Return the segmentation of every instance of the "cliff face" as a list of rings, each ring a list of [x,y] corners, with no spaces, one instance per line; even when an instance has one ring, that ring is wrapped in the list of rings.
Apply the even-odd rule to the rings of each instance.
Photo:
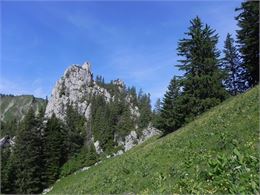
[[[54,113],[56,117],[62,120],[65,118],[68,105],[72,105],[73,107],[77,109],[80,114],[84,115],[87,120],[89,119],[91,107],[90,101],[90,97],[95,94],[102,94],[108,100],[110,99],[110,95],[105,89],[101,88],[97,85],[93,79],[93,75],[90,69],[90,63],[84,63],[82,67],[77,65],[73,65],[68,68],[65,72],[63,76],[58,80],[54,88],[53,88],[51,96],[47,105],[45,115],[48,119]]]

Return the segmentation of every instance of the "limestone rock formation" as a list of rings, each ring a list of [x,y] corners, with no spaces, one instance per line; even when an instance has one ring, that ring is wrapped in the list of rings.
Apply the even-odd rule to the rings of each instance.
[[[50,118],[53,113],[55,114],[58,119],[65,120],[66,112],[68,105],[72,105],[75,108],[77,108],[79,113],[85,116],[88,121],[91,113],[91,104],[89,100],[92,95],[102,95],[108,103],[113,98],[109,92],[104,88],[103,88],[96,83],[93,78],[93,74],[91,71],[91,65],[87,62],[82,65],[83,66],[77,65],[73,65],[68,68],[65,72],[63,76],[57,81],[55,86],[52,91],[51,96],[48,103],[46,108],[45,117]],[[137,106],[131,105],[129,96],[125,99],[129,103],[131,114],[136,117],[140,117],[140,114]],[[123,81],[117,79],[112,82],[122,91],[125,85]]]
[[[57,81],[55,86],[53,89],[46,108],[45,115],[46,118],[50,118],[53,113],[61,120],[65,121],[66,113],[68,106],[71,106],[78,111],[81,115],[85,117],[87,122],[90,118],[91,114],[91,97],[96,95],[100,95],[104,97],[105,101],[109,102],[114,101],[114,97],[110,94],[108,90],[95,82],[93,78],[93,74],[91,71],[91,65],[87,62],[82,65],[73,65],[68,68],[65,72],[63,76]],[[140,137],[138,137],[136,131],[132,130],[129,135],[124,138],[117,138],[114,136],[116,141],[118,145],[122,145],[125,151],[129,150],[135,145],[144,141],[152,136],[157,135],[160,133],[158,130],[153,128],[150,126],[143,130]],[[129,106],[131,117],[138,118],[140,115],[139,108],[131,102],[131,98],[129,94],[125,98],[125,100]],[[103,150],[100,146],[100,142],[94,138],[92,133],[90,131],[89,135],[91,135],[90,141],[94,144],[97,153],[99,154],[103,152]],[[112,82],[113,85],[118,87],[119,91],[124,92],[125,86],[124,82],[118,79]],[[135,129],[137,129],[139,125],[135,124]]]
[[[108,102],[111,97],[107,90],[97,85],[93,79],[93,75],[91,71],[91,65],[87,62],[81,66],[77,65],[73,65],[68,68],[65,72],[63,76],[58,80],[55,86],[52,91],[52,93],[46,108],[45,116],[49,119],[54,112],[57,118],[64,120],[66,115],[66,112],[68,105],[72,105],[75,108],[77,108],[79,113],[85,116],[88,121],[91,111],[91,105],[88,99],[94,94],[101,94],[105,97]]]
[[[129,150],[136,145],[143,143],[145,141],[150,138],[154,136],[159,135],[162,133],[161,131],[155,128],[150,124],[149,125],[149,126],[142,131],[140,136],[137,135],[136,131],[131,131],[129,135],[125,136],[125,139],[119,138],[116,140],[118,144],[119,145],[123,146],[124,150],[125,151]]]

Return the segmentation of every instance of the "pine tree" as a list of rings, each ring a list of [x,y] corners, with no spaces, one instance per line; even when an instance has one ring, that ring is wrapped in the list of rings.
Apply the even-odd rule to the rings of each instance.
[[[216,47],[218,40],[218,35],[206,23],[205,27],[198,16],[195,19],[191,20],[191,25],[189,28],[189,32],[185,34],[189,37],[180,40],[178,47],[178,55],[183,57],[183,59],[179,60],[180,64],[176,66],[179,67],[179,70],[184,71],[184,75],[181,80],[182,92],[181,104],[182,106],[182,113],[185,114],[185,121],[188,122],[192,120],[195,116],[200,114],[224,100],[227,94],[222,84],[222,80],[223,76],[219,68],[219,52]]]
[[[224,45],[224,51],[223,49],[224,56],[222,59],[222,67],[226,74],[226,78],[224,81],[225,86],[231,95],[236,95],[244,91],[246,87],[246,82],[244,79],[245,70],[241,65],[240,61],[239,60],[239,55],[236,48],[234,44],[234,40],[228,32]]]
[[[103,105],[105,106],[99,106],[93,118],[93,128],[95,140],[96,139],[100,141],[100,145],[102,149],[106,150],[112,147],[113,143],[113,128],[112,128],[110,119],[109,110],[107,105]]]
[[[132,87],[128,89],[128,95],[129,95],[131,99],[130,99],[132,104],[136,106],[137,106],[138,102],[137,97],[136,89],[133,85]]]
[[[46,187],[51,185],[52,184],[58,179],[60,171],[60,167],[65,163],[65,157],[66,155],[64,154],[65,148],[65,136],[63,131],[64,131],[62,123],[56,118],[54,113],[50,119],[48,119],[46,126],[44,130],[44,148],[44,160],[45,164],[44,174],[44,178],[46,185]]]
[[[139,119],[138,121],[138,125],[140,129],[146,128],[151,120],[152,119],[151,104],[150,98],[150,94],[143,94],[143,92],[144,91],[140,90],[138,96],[138,105],[140,113]]]
[[[33,109],[29,109],[29,110],[22,123],[21,128],[17,134],[14,149],[14,159],[16,168],[17,178],[16,182],[17,190],[16,192],[21,194],[28,193],[39,193],[43,190],[42,179],[43,166],[42,149],[42,144],[41,131],[38,121],[34,115]]]
[[[126,136],[130,131],[134,130],[134,124],[131,118],[131,113],[129,109],[130,108],[125,108],[125,109],[120,117],[118,122],[116,126],[117,132],[120,136]]]
[[[181,120],[179,109],[179,98],[181,94],[180,87],[180,83],[176,76],[171,81],[168,87],[168,89],[164,96],[163,100],[162,105],[160,116],[159,125],[158,123],[159,128],[163,130],[165,134],[169,133],[175,130],[180,127],[182,123]]]
[[[65,132],[67,151],[67,159],[71,158],[72,157],[79,152],[81,148],[84,144],[84,140],[86,133],[86,122],[84,116],[80,115],[77,110],[78,109],[74,108],[70,105],[68,105],[67,108],[65,120],[66,122]]]
[[[155,103],[154,107],[153,112],[152,122],[154,127],[159,128],[160,119],[161,115],[162,103],[160,99],[161,98],[158,98]]]
[[[16,187],[15,183],[16,179],[16,174],[15,165],[13,160],[13,156],[11,152],[11,148],[9,147],[5,148],[2,148],[1,151],[1,194],[16,194]]]
[[[237,22],[238,20],[238,25],[240,28],[237,32],[237,37],[239,45],[239,50],[241,54],[241,56],[243,60],[243,64],[248,70],[248,79],[250,86],[253,86],[259,83],[259,1],[244,1],[246,2],[242,2],[241,7],[235,10],[240,12],[236,18]]]
[[[118,103],[117,98],[115,98],[114,102],[106,102],[104,97],[99,95],[97,95],[92,98],[91,105],[92,105],[91,110],[91,124],[93,135],[95,139],[95,140],[99,140],[100,145],[103,150],[106,151],[110,152],[114,145],[114,140],[115,124],[117,123],[118,119],[118,113],[122,107],[120,109],[117,105],[116,102]]]

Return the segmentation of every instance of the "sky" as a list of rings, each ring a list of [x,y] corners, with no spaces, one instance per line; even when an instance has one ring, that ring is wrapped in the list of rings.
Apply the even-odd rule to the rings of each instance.
[[[93,75],[103,75],[106,82],[119,78],[125,82],[127,86],[133,86],[151,94],[152,105],[158,98],[162,98],[172,77],[183,74],[175,67],[179,58],[176,49],[178,45],[178,40],[184,38],[190,24],[190,20],[199,16],[204,24],[210,25],[219,35],[218,49],[222,50],[227,33],[231,33],[235,39],[235,31],[238,27],[234,18],[237,14],[234,10],[241,5],[241,1],[202,1],[54,1],[0,1],[1,14],[0,19],[1,46],[0,93],[17,95],[30,94],[44,98],[51,95],[51,91],[57,81],[71,64],[82,64],[87,61],[91,63]]]

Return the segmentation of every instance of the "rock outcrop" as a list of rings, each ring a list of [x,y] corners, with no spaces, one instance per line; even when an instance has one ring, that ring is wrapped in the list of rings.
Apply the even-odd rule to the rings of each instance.
[[[65,72],[63,76],[57,81],[55,86],[52,91],[51,96],[47,105],[45,115],[46,118],[50,118],[53,113],[61,120],[65,121],[66,113],[68,106],[71,106],[75,109],[82,115],[86,118],[86,122],[90,119],[91,113],[91,97],[96,95],[100,95],[104,97],[105,101],[109,102],[114,100],[114,98],[109,92],[106,88],[102,87],[95,82],[93,78],[93,74],[91,71],[91,65],[87,62],[82,65],[73,65],[68,68]],[[160,134],[160,131],[150,126],[142,131],[138,137],[136,132],[138,125],[136,124],[134,129],[124,138],[115,138],[115,142],[119,145],[123,146],[124,151],[131,149],[135,145],[141,143],[152,136]],[[125,98],[125,100],[129,106],[131,117],[136,118],[140,116],[139,108],[131,102],[131,97],[129,93]],[[100,146],[100,142],[94,138],[92,133],[90,131],[89,135],[91,135],[90,141],[94,144],[97,153],[99,154],[103,152],[102,148]],[[123,81],[117,79],[111,83],[118,88],[120,92],[124,93],[125,85]]]
[[[5,148],[6,147],[13,146],[15,144],[14,139],[15,141],[15,137],[13,138],[11,138],[11,137],[7,135],[8,136],[4,136],[4,137],[0,139],[0,148]]]
[[[91,71],[91,65],[87,62],[81,66],[77,65],[73,65],[68,68],[65,72],[63,76],[58,80],[55,86],[52,91],[52,93],[46,108],[45,116],[48,118],[54,113],[58,119],[65,120],[66,112],[68,105],[72,105],[75,108],[77,108],[79,113],[85,116],[88,121],[91,111],[91,106],[90,99],[91,95],[100,94],[104,96],[107,101],[109,101],[111,97],[107,90],[97,85],[93,79],[93,75]]]
[[[131,131],[129,135],[125,136],[124,139],[120,138],[116,139],[117,142],[119,146],[123,146],[124,150],[125,151],[129,150],[136,145],[143,143],[145,141],[150,138],[154,136],[162,134],[161,133],[161,131],[155,128],[150,124],[148,127],[141,131],[141,135],[138,136],[137,132],[135,131]]]

